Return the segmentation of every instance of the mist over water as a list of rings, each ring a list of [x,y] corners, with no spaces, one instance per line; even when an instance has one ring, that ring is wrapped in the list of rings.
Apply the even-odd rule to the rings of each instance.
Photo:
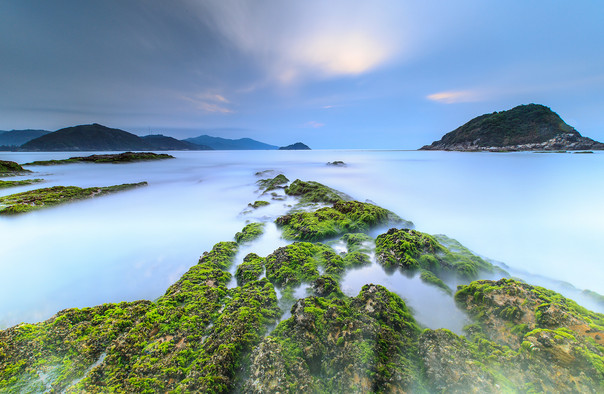
[[[0,190],[0,196],[54,185],[101,186],[146,181],[150,184],[142,188],[11,217],[0,217],[1,248],[0,327],[44,320],[63,308],[92,306],[107,302],[157,298],[218,241],[229,241],[249,221],[268,221],[289,209],[290,201],[272,201],[270,206],[248,212],[247,204],[258,199],[255,172],[269,170],[283,173],[290,179],[315,180],[348,194],[361,201],[369,200],[415,223],[418,230],[434,234],[439,233],[456,239],[477,254],[505,263],[515,270],[567,281],[581,289],[590,289],[604,294],[603,270],[600,247],[604,234],[604,155],[598,153],[586,155],[566,154],[420,152],[412,151],[219,151],[215,152],[170,152],[178,159],[128,164],[76,164],[29,168],[36,173],[22,178],[44,178],[46,182],[38,185]],[[383,284],[405,297],[422,321],[420,308],[410,300],[418,279],[380,273],[381,267],[371,266],[375,274],[352,271],[348,282],[343,282],[344,291],[356,296],[363,281]],[[240,251],[237,263],[250,251],[264,256],[289,242],[279,239],[278,230],[269,222],[266,235],[251,247]],[[21,163],[37,160],[68,158],[75,153],[3,153],[0,158]],[[346,167],[326,166],[327,162],[341,160],[347,163]]]

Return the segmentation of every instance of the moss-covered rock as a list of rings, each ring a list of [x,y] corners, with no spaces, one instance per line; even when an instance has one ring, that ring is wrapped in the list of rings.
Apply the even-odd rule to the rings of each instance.
[[[348,252],[352,252],[361,251],[366,253],[371,251],[375,245],[375,240],[370,236],[364,233],[349,233],[342,236],[341,240],[345,242],[348,250]]]
[[[104,187],[99,187],[81,188],[73,186],[56,186],[48,188],[38,189],[21,193],[0,197],[0,214],[12,214],[21,213],[83,199],[100,196],[111,193],[127,190],[138,187],[147,185],[147,181],[133,184],[126,184]]]
[[[277,286],[281,287],[290,286],[295,286],[303,282],[312,282],[320,276],[318,270],[319,262],[315,255],[323,248],[312,243],[300,242],[296,243],[279,248],[271,254],[267,256],[265,261],[266,273],[267,279]]]
[[[476,320],[475,324],[468,326],[469,340],[445,330],[426,330],[420,338],[419,349],[426,385],[435,392],[601,392],[604,388],[604,344],[600,338],[604,330],[602,326],[604,315],[593,313],[552,291],[512,280],[503,279],[498,281],[477,281],[465,286],[460,286],[455,298]]]
[[[452,295],[453,293],[450,287],[443,282],[440,278],[436,277],[432,272],[425,270],[422,269],[420,275],[420,279],[425,283],[433,285],[440,288],[446,292],[447,294]]]
[[[261,236],[264,232],[264,228],[265,224],[263,223],[256,222],[254,223],[249,223],[243,228],[241,232],[236,232],[235,239],[237,243],[241,243],[250,242],[255,240]]]
[[[279,324],[275,331],[252,352],[251,358],[252,362],[242,390],[255,393],[280,391],[288,393],[303,392],[409,392],[413,386],[418,369],[414,362],[419,329],[404,303],[399,297],[380,286],[366,285],[356,298],[335,299],[329,300],[319,297],[311,297],[299,300],[292,308],[292,317]]]
[[[385,209],[372,204],[355,201],[338,201],[331,207],[322,208],[312,212],[299,212],[285,215],[278,218],[275,222],[283,229],[283,237],[287,239],[306,241],[319,241],[346,233],[367,231],[373,227],[393,223],[400,223],[404,225],[413,225],[403,221],[393,213]]]
[[[45,180],[41,179],[25,179],[27,180],[9,181],[0,180],[0,189],[5,188],[30,185],[36,183],[42,182]]]
[[[258,280],[264,271],[264,258],[261,257],[254,253],[248,253],[243,260],[243,261],[237,268],[235,275],[238,285],[242,286],[249,282],[254,280]]]
[[[399,267],[405,270],[415,271],[421,269],[431,272],[439,277],[453,274],[467,280],[475,279],[482,272],[492,273],[496,271],[495,267],[483,259],[470,253],[467,249],[455,251],[450,250],[442,245],[431,235],[414,230],[392,228],[387,233],[379,235],[376,239],[376,255],[378,262],[387,267]]]
[[[31,171],[24,169],[22,166],[15,162],[9,161],[0,160],[0,176],[9,176],[22,174],[31,172]]]
[[[270,202],[261,200],[258,200],[253,203],[249,203],[248,206],[252,208],[256,209],[260,207],[270,205]]]
[[[293,182],[285,190],[286,194],[300,197],[300,201],[303,203],[316,203],[320,202],[325,203],[335,203],[341,201],[349,201],[353,199],[351,197],[343,193],[328,187],[320,183],[312,181],[302,181],[297,179]]]
[[[282,174],[280,174],[272,178],[262,179],[257,181],[257,183],[260,187],[263,192],[267,192],[279,188],[284,188],[287,183],[289,183],[289,179]]]
[[[151,152],[123,152],[125,153],[113,154],[98,154],[82,157],[72,157],[67,159],[57,160],[36,161],[24,164],[24,165],[35,166],[47,166],[82,162],[103,163],[123,163],[158,160],[173,159],[174,157],[168,154],[158,154]]]

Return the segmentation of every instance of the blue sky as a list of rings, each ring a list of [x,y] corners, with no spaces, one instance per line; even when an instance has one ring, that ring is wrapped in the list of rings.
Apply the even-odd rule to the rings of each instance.
[[[604,141],[604,3],[593,1],[566,1],[548,0],[487,2],[478,0],[444,1],[341,1],[273,1],[257,0],[157,1],[153,0],[31,1],[7,0],[0,2],[0,130],[35,128],[54,130],[72,125],[96,122],[141,134],[158,133],[184,138],[207,134],[229,138],[249,137],[280,146],[302,140],[313,148],[376,148],[415,149],[434,140],[476,116],[529,103],[548,105],[585,136]]]

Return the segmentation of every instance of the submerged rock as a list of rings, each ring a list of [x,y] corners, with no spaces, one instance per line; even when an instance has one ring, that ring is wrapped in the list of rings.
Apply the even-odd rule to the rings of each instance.
[[[113,193],[147,185],[147,182],[139,182],[141,183],[126,184],[104,187],[97,187],[83,188],[72,186],[56,186],[48,188],[38,189],[21,193],[0,197],[0,215],[15,214],[21,213],[83,199],[101,196],[106,194]]]

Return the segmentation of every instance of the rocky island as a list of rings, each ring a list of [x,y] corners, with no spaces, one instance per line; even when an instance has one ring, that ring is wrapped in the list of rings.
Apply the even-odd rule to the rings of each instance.
[[[265,223],[248,223],[233,239],[218,243],[156,300],[112,303],[87,308],[62,310],[45,322],[19,325],[0,331],[0,392],[203,392],[286,393],[309,392],[601,392],[604,388],[604,315],[588,310],[552,291],[508,278],[504,270],[470,252],[454,240],[413,230],[413,224],[378,206],[353,199],[320,183],[296,180],[290,184],[284,175],[259,181],[259,196],[271,186],[299,201],[290,212],[275,219],[277,225],[292,242],[263,257],[249,252],[236,267],[235,257],[245,244],[247,250],[265,231]],[[380,285],[367,283],[356,296],[345,295],[339,286],[346,271],[370,264],[421,276],[421,281],[450,295],[471,321],[462,336],[445,329],[423,328],[401,297]],[[308,294],[298,300],[293,296],[296,286],[308,284]],[[333,248],[334,241],[345,247],[340,253]],[[392,227],[376,237],[368,233]],[[448,284],[461,283],[454,293]],[[237,286],[228,285],[234,275]]]
[[[429,145],[424,146],[419,150],[479,151],[549,151],[604,150],[604,144],[583,136],[572,127],[567,124],[554,112],[546,106],[535,104],[519,105],[510,110],[481,115],[471,120],[462,126],[444,135],[441,140],[436,141]]]
[[[155,160],[172,159],[175,157],[168,154],[158,154],[151,152],[125,152],[118,154],[98,154],[81,157],[73,157],[61,160],[54,160],[36,161],[23,164],[29,166],[43,166],[56,165],[81,162],[104,163],[124,163]]]

